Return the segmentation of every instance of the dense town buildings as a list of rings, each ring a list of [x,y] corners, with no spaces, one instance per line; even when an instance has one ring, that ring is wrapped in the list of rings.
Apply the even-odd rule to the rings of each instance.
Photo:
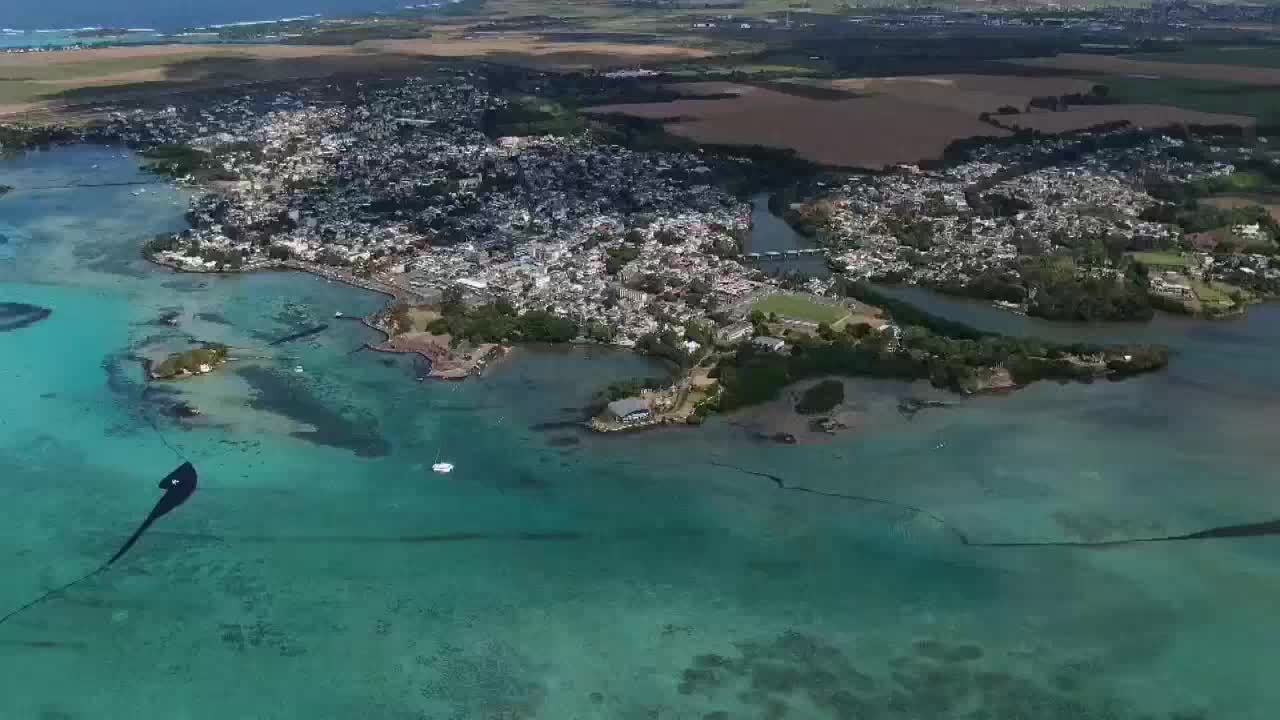
[[[725,191],[707,157],[689,152],[631,149],[603,142],[591,133],[492,137],[485,118],[508,107],[509,99],[488,91],[483,73],[447,68],[428,78],[299,84],[287,90],[228,97],[191,106],[116,114],[89,136],[139,147],[158,167],[202,187],[190,209],[191,231],[151,242],[148,252],[159,261],[192,271],[248,269],[287,261],[296,266],[339,269],[411,299],[433,299],[451,287],[473,302],[505,302],[520,312],[535,308],[573,319],[598,339],[631,346],[645,336],[697,322],[719,325],[721,338],[745,338],[740,329],[754,299],[785,282],[761,272],[747,255],[752,206]],[[1091,283],[1089,290],[1120,288],[1115,314],[1073,316],[1073,308],[1038,313],[1073,319],[1133,317],[1138,294],[1194,304],[1221,287],[1265,288],[1280,280],[1266,253],[1222,253],[1215,239],[1187,233],[1159,210],[1175,205],[1153,194],[1152,186],[1190,186],[1233,175],[1232,150],[1198,155],[1187,151],[1188,139],[1112,127],[1078,136],[1041,136],[1021,142],[975,145],[964,160],[928,170],[909,166],[885,173],[840,175],[791,207],[788,219],[818,236],[832,266],[849,279],[910,282],[997,299],[1022,310],[1046,304],[1065,285]],[[1134,254],[1174,253],[1180,264],[1134,278]],[[1228,228],[1234,237],[1271,244],[1274,227],[1243,223]],[[831,283],[815,279],[804,288],[823,293]]]

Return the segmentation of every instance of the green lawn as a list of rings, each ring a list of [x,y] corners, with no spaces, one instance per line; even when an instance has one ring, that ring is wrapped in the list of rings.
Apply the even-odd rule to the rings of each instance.
[[[780,317],[813,322],[833,324],[849,314],[849,310],[842,306],[823,304],[799,295],[783,294],[774,294],[757,301],[752,308],[766,314],[775,313]]]
[[[1172,267],[1181,268],[1186,267],[1188,263],[1185,257],[1178,253],[1166,252],[1135,252],[1130,254],[1136,262],[1152,267]]]
[[[1233,304],[1233,301],[1227,293],[1220,289],[1202,281],[1196,280],[1192,280],[1191,285],[1195,293],[1203,303],[1210,304],[1221,304],[1228,305]]]

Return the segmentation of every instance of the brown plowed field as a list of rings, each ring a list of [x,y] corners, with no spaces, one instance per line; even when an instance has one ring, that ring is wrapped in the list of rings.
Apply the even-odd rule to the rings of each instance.
[[[840,79],[826,83],[832,87],[853,92],[890,95],[910,102],[962,111],[975,115],[1009,105],[1022,110],[1033,97],[1089,93],[1095,83],[1071,78],[971,75],[957,74],[951,75]]]
[[[691,89],[698,94],[733,92],[737,98],[713,100],[682,99],[673,102],[614,105],[591,108],[587,112],[666,120],[669,132],[706,144],[754,145],[793,150],[801,157],[824,165],[876,169],[938,157],[951,140],[979,135],[1002,136],[1008,133],[979,121],[976,114],[911,102],[887,95],[831,101],[811,99],[753,87],[720,83],[701,83]]]

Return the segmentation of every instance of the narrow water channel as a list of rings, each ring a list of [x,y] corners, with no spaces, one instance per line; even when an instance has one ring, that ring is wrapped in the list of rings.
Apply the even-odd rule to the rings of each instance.
[[[746,240],[744,249],[747,254],[754,253],[783,252],[818,248],[817,242],[798,233],[781,217],[770,211],[769,204],[769,193],[763,192],[752,197],[751,231]],[[750,264],[770,274],[789,272],[800,272],[810,276],[826,277],[830,274],[824,255],[815,254],[796,257],[787,257],[775,259],[764,258],[751,260]]]

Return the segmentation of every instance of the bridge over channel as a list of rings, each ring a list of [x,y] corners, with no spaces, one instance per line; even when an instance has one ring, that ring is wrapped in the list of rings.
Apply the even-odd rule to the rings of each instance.
[[[770,251],[746,253],[742,257],[748,262],[761,262],[765,261],[772,262],[780,261],[797,260],[813,256],[822,256],[823,250],[819,248],[808,248],[806,249],[797,249],[781,251]]]

